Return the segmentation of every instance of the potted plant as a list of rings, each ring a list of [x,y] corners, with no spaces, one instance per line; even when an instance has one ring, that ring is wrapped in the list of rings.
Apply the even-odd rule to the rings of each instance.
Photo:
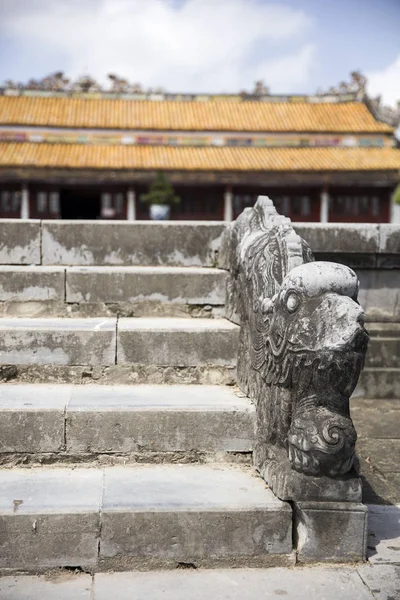
[[[153,220],[169,220],[171,205],[179,205],[180,199],[175,193],[168,179],[164,173],[158,172],[155,179],[151,185],[150,185],[148,193],[141,196],[141,201],[149,205],[150,209],[150,218]]]

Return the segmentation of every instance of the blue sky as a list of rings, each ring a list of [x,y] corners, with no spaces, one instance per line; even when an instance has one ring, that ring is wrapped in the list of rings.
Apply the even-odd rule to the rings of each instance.
[[[255,79],[263,79],[273,93],[311,93],[349,79],[350,71],[359,69],[369,77],[369,90],[373,96],[381,93],[386,102],[393,105],[400,96],[400,0],[291,0],[275,2],[264,0],[0,0],[0,82],[8,79],[26,81],[30,78],[40,78],[56,70],[63,70],[71,79],[86,72],[104,83],[110,71],[146,86],[162,86],[172,92],[233,92],[252,89]]]

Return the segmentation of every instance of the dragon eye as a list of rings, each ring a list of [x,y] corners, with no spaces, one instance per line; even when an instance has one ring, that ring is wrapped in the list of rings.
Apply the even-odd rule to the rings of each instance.
[[[294,313],[298,308],[300,304],[300,300],[299,296],[295,293],[289,293],[289,294],[286,299],[286,307],[289,313]]]

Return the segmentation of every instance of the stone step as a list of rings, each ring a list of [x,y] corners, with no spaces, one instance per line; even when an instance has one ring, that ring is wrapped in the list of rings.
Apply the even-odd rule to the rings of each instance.
[[[139,456],[153,460],[155,453],[179,453],[247,452],[252,450],[254,435],[255,410],[253,405],[230,387],[218,386],[180,386],[146,385],[124,386],[80,385],[19,385],[5,384],[0,387],[0,461],[6,464],[20,459],[17,455],[26,454],[41,455],[38,459],[45,460],[44,454],[55,453],[54,460],[79,460],[82,455],[88,459],[97,455],[114,453]]]
[[[208,305],[209,312],[214,306],[222,306],[225,302],[225,289],[227,272],[220,269],[203,267],[88,267],[0,266],[0,303],[7,303],[7,311],[11,312],[9,305],[13,303],[42,303],[47,311],[60,310],[60,304],[65,304],[65,315],[71,308],[68,304],[90,305],[93,311],[100,309],[97,305],[124,304],[126,310],[134,311],[137,306],[151,309],[152,305],[167,305],[172,304],[181,306]],[[29,308],[14,307],[14,312],[28,313]]]
[[[94,302],[114,303],[123,302],[134,303],[145,300],[165,303],[169,302],[185,304],[200,304],[221,305],[225,303],[225,288],[227,272],[220,269],[195,267],[140,267],[84,267],[66,268],[66,301],[71,303]]]
[[[224,319],[148,318],[123,318],[119,320],[110,318],[76,318],[64,319],[60,318],[34,319],[2,318],[0,322],[0,364],[21,365],[87,365],[91,366],[141,364],[180,367],[207,365],[235,366],[239,330],[237,326]]]
[[[118,334],[117,363],[121,365],[135,363],[149,365],[153,364],[165,366],[173,366],[184,367],[210,364],[231,366],[236,364],[239,330],[238,326],[225,319],[195,319],[173,318],[145,318],[135,319],[121,318],[118,322]]]
[[[225,222],[199,221],[182,221],[156,222],[142,221],[128,222],[124,221],[32,220],[0,219],[0,264],[10,265],[14,264],[25,265],[37,264],[50,265],[159,265],[182,266],[216,266],[221,237],[226,226]]]
[[[371,337],[368,347],[365,364],[367,368],[395,368],[400,366],[400,334],[399,337]]]
[[[0,540],[0,569],[22,569],[35,572],[50,568],[71,567],[94,570],[190,566],[252,566],[293,564],[292,543],[292,511],[290,505],[277,499],[253,471],[218,465],[143,465],[132,467],[112,467],[101,469],[55,468],[0,470],[0,518],[2,534]]]
[[[371,337],[375,338],[381,338],[379,337],[387,338],[400,337],[400,323],[392,322],[381,322],[376,321],[372,322],[367,322],[365,326]]]
[[[116,319],[98,319],[92,318],[68,319],[56,318],[42,319],[4,318],[0,321],[0,364],[25,365],[111,365],[115,364],[116,342]]]
[[[0,268],[0,302],[6,302],[15,301],[19,302],[58,301],[64,301],[65,297],[65,268],[61,267],[27,266],[2,266]]]
[[[221,222],[198,221],[194,222],[160,222],[138,221],[134,222],[112,221],[50,221],[42,221],[42,242],[41,249],[42,265],[136,265],[147,266],[151,265],[180,266],[215,266],[217,259],[221,237],[226,225]]]
[[[400,398],[400,368],[365,368],[362,372],[354,393],[353,396],[371,399],[387,399]]]

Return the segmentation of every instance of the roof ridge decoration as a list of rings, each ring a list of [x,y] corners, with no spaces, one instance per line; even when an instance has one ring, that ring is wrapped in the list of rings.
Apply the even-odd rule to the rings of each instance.
[[[242,90],[238,93],[222,93],[218,94],[198,93],[171,93],[159,86],[152,88],[146,88],[139,83],[131,83],[126,79],[115,74],[109,74],[110,86],[102,85],[89,75],[83,75],[74,80],[68,79],[61,70],[40,79],[31,79],[26,83],[16,82],[12,80],[6,80],[0,88],[0,94],[9,95],[51,95],[55,96],[76,95],[83,96],[87,95],[108,98],[118,97],[132,99],[200,101],[225,99],[235,101],[257,101],[272,102],[281,101],[327,102],[334,102],[353,101],[357,98],[353,92],[339,95],[333,94],[326,98],[321,95],[293,94],[271,94],[269,89],[262,80],[256,81],[252,91]]]
[[[313,95],[296,94],[288,95],[271,94],[269,89],[262,80],[256,81],[252,91],[243,90],[238,94],[208,94],[170,93],[160,86],[153,88],[145,88],[139,83],[131,83],[126,79],[115,74],[109,74],[110,86],[104,86],[88,75],[83,75],[74,80],[68,79],[61,70],[39,80],[31,79],[25,84],[8,79],[0,89],[0,95],[75,96],[106,98],[119,98],[143,100],[170,100],[193,101],[227,100],[236,101],[285,102],[304,102],[317,103],[326,102],[333,103],[354,101],[365,102],[376,119],[384,122],[395,128],[400,124],[400,100],[397,104],[397,109],[382,104],[381,96],[372,99],[367,92],[367,78],[359,71],[350,72],[350,82],[342,82],[324,91],[320,89]]]
[[[334,95],[341,96],[348,94],[354,94],[355,98],[360,101],[365,102],[372,112],[376,119],[384,122],[395,128],[400,125],[400,99],[397,103],[397,107],[393,108],[382,104],[382,99],[381,94],[374,98],[368,96],[367,89],[368,79],[359,71],[354,71],[350,73],[350,82],[340,82],[336,87],[330,87],[327,91],[317,90],[317,94],[322,97]]]

